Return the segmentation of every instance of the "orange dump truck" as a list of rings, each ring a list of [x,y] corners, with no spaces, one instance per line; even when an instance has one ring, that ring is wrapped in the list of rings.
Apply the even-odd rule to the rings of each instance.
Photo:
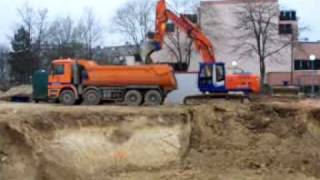
[[[169,65],[143,65],[133,66],[97,65],[94,61],[69,59],[53,60],[52,67],[52,71],[49,76],[48,91],[48,95],[50,99],[59,100],[60,103],[67,105],[71,105],[82,102],[88,105],[96,105],[103,101],[113,101],[123,103],[129,105],[159,105],[163,103],[168,93],[176,89],[177,85],[173,70]]]

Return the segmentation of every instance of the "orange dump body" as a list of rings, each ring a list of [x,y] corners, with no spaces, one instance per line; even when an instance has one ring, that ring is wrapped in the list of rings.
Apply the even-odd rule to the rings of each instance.
[[[63,89],[71,89],[78,96],[77,84],[74,84],[74,72],[73,68],[76,64],[82,68],[80,73],[81,79],[80,83],[84,88],[88,87],[107,88],[129,88],[133,89],[138,88],[143,88],[147,89],[150,87],[158,88],[166,94],[176,89],[177,88],[177,84],[172,67],[168,65],[145,65],[133,66],[97,65],[94,61],[65,59],[52,61],[53,69],[58,69],[53,71],[49,77],[48,94],[50,98],[58,98]]]
[[[230,74],[232,75],[227,75],[226,80],[226,86],[229,91],[233,91],[242,90],[247,91],[245,90],[255,93],[259,93],[261,89],[260,80],[260,79],[258,76],[250,74]]]
[[[83,85],[87,86],[108,87],[136,86],[158,86],[167,91],[175,90],[177,87],[175,76],[174,78],[173,68],[168,65],[146,65],[130,66],[126,66],[104,65],[106,66],[98,65],[92,61],[79,61],[78,63],[83,66],[86,71],[87,71],[88,79],[83,82]]]

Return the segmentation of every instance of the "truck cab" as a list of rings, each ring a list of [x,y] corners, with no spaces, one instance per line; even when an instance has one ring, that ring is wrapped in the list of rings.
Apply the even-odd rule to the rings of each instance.
[[[72,77],[71,66],[71,62],[65,61],[55,61],[57,62],[53,62],[52,66],[52,70],[49,77],[49,82],[53,84],[57,83],[68,84],[66,83],[71,83]]]
[[[73,61],[71,60],[55,60],[57,61],[53,61],[50,74],[49,73],[48,84],[48,94],[49,98],[54,99],[60,98],[59,97],[59,96],[62,90],[67,89],[71,90],[75,90],[75,88],[72,81],[73,77],[72,76],[72,67]]]

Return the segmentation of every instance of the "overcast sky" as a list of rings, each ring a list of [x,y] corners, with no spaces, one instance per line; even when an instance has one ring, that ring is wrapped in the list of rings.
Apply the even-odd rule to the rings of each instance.
[[[111,24],[112,17],[118,7],[128,0],[28,0],[0,0],[0,10],[1,14],[0,19],[0,44],[8,43],[8,37],[19,21],[17,13],[17,8],[21,7],[27,2],[32,6],[36,8],[47,8],[49,12],[49,17],[54,18],[52,17],[69,15],[74,18],[79,18],[83,9],[86,7],[92,8],[99,17],[101,22],[106,29],[113,24]],[[319,17],[320,13],[318,8],[320,7],[320,0],[280,0],[281,7],[288,9],[293,9],[297,10],[298,15],[300,18],[300,22],[303,26],[307,26],[311,29],[303,34],[302,33],[302,37],[307,37],[311,41],[315,41],[320,40],[320,19]],[[107,44],[119,44],[116,42],[116,38],[111,37],[107,34],[105,37]]]

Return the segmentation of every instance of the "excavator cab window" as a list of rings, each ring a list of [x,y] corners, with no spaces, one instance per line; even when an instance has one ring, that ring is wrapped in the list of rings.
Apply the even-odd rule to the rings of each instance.
[[[213,77],[213,69],[212,65],[203,65],[200,71],[200,75],[199,80],[200,80],[200,84],[207,85],[209,85],[213,83],[212,81]]]
[[[223,65],[217,65],[216,68],[216,78],[217,82],[220,82],[225,81],[225,70]]]

